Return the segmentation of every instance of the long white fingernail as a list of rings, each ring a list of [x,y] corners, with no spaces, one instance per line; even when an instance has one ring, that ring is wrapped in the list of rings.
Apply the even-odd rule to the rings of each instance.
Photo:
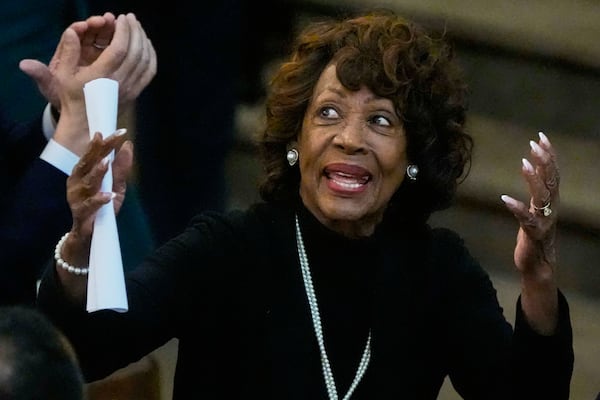
[[[114,192],[103,192],[102,195],[106,200],[108,203],[108,201],[112,201],[116,196],[116,193]]]
[[[125,128],[121,128],[117,130],[114,133],[115,136],[120,136],[124,135],[127,131],[127,129]]]
[[[532,140],[530,140],[530,146],[534,153],[541,157],[542,153],[543,155],[541,147],[535,142]]]
[[[546,135],[542,132],[540,132],[542,131],[538,132],[538,135],[542,143],[543,143],[547,146],[549,146],[551,145],[549,140]]]
[[[500,197],[503,202],[508,205],[515,205],[515,201],[512,197],[502,194]]]
[[[523,158],[522,161],[523,168],[530,174],[532,174],[535,172],[533,167],[532,165],[527,159]]]

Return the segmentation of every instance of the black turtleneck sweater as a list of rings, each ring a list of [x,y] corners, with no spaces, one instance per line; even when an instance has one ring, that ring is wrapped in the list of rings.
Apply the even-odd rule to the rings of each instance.
[[[163,245],[139,267],[125,276],[130,310],[126,314],[107,311],[90,313],[68,305],[55,278],[54,268],[49,269],[40,288],[39,303],[74,343],[88,380],[95,380],[137,359],[175,337],[180,340],[173,399],[327,399],[318,347],[299,263],[294,224],[295,210],[270,204],[260,204],[246,211],[222,215],[207,213],[198,216],[181,235]],[[320,311],[326,348],[339,394],[342,399],[353,379],[371,329],[371,363],[351,399],[435,399],[447,375],[464,399],[567,399],[573,363],[571,327],[566,299],[560,294],[560,322],[555,336],[543,337],[529,329],[518,303],[514,328],[505,320],[489,276],[470,255],[460,238],[451,231],[418,226],[407,227],[387,219],[369,239],[346,239],[322,226],[306,209],[299,208],[300,223]]]
[[[311,214],[303,207],[299,214],[301,228],[314,287],[320,310],[325,346],[340,397],[346,393],[353,380],[363,354],[371,325],[371,316],[376,268],[374,268],[375,260],[379,257],[376,238],[349,239],[326,228]]]

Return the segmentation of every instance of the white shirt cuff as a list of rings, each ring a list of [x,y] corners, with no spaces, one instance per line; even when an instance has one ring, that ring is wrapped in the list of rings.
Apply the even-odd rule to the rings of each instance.
[[[54,140],[50,138],[40,157],[43,160],[49,163],[69,176],[70,176],[73,168],[79,160],[78,156]]]

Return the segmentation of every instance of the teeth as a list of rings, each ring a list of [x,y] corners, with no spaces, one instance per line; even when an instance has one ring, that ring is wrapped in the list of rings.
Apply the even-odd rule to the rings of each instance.
[[[338,185],[348,189],[354,189],[358,188],[363,185],[360,183],[355,182],[353,183],[351,182],[341,181],[334,179],[333,179]]]
[[[359,188],[369,180],[366,178],[360,178],[360,179],[353,175],[341,173],[337,173],[329,177],[337,184],[342,187],[350,190]]]

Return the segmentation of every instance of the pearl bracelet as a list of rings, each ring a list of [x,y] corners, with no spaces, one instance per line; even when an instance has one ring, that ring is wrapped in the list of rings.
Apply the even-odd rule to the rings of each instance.
[[[61,254],[62,247],[64,243],[69,235],[69,232],[66,232],[56,245],[54,255],[56,262],[59,266],[67,271],[76,275],[87,275],[89,271],[89,268],[80,268],[72,266],[62,259]]]

